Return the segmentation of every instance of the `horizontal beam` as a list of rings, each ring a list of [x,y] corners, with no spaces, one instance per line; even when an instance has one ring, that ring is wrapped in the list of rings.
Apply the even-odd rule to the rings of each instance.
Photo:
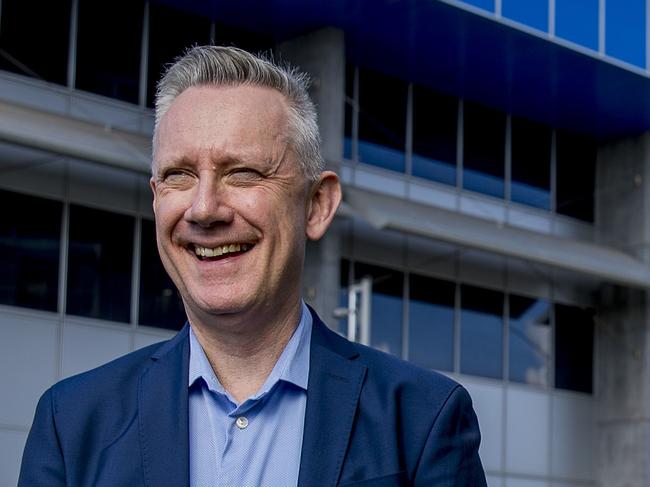
[[[469,216],[378,193],[348,187],[345,192],[346,201],[354,212],[376,228],[393,230],[481,250],[597,277],[607,281],[635,287],[650,288],[650,266],[619,250],[594,244],[543,234]]]
[[[87,160],[144,173],[150,173],[151,149],[151,141],[149,137],[115,128],[44,111],[0,101],[0,140],[47,151],[74,158]]]

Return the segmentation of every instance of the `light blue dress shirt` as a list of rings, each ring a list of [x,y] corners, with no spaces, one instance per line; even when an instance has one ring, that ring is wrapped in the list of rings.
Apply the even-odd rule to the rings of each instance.
[[[190,327],[189,399],[190,487],[289,487],[297,485],[300,463],[308,383],[312,317],[306,305],[302,303],[302,314],[299,324],[268,377],[257,393],[240,404],[225,390],[216,377],[202,348]]]

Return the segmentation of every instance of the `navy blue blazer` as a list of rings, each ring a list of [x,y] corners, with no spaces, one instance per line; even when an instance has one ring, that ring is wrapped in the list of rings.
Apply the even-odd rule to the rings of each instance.
[[[484,487],[486,483],[478,452],[480,433],[469,395],[460,385],[442,375],[421,369],[383,353],[348,341],[328,329],[314,313],[306,412],[298,486],[393,487],[399,486]],[[39,402],[23,455],[19,487],[140,487],[186,487],[189,483],[188,384],[189,341],[187,324],[173,339],[134,352],[96,369],[60,382],[44,393]]]

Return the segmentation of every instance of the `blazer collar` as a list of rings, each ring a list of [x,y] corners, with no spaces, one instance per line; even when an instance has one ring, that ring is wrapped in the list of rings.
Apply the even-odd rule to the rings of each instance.
[[[145,482],[147,487],[166,485],[185,487],[189,486],[189,430],[188,407],[189,326],[186,322],[185,327],[172,339],[157,350],[152,356],[150,365],[143,373],[140,378],[138,396],[140,439]]]
[[[301,459],[298,487],[307,487],[313,485],[336,485],[340,476],[345,452],[349,442],[359,398],[367,367],[353,360],[359,355],[354,346],[349,342],[327,328],[310,307],[313,317],[313,323],[309,377]]]

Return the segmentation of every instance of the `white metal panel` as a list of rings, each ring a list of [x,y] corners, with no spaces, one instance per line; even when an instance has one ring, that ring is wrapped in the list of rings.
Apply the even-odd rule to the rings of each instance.
[[[523,478],[509,477],[506,478],[505,487],[549,487],[548,481],[544,480],[531,479]]]
[[[135,333],[134,340],[134,349],[139,349],[172,338],[175,334],[175,332],[167,332],[165,331],[155,332],[139,332]]]
[[[154,215],[153,210],[153,196],[151,188],[149,184],[149,176],[137,176],[137,181],[136,181],[138,196],[138,210],[141,215],[153,219]]]
[[[56,381],[58,365],[58,326],[55,320],[42,319],[4,313],[0,313],[0,388],[2,399],[0,403],[0,423],[24,427],[31,425],[36,405],[41,394]]]
[[[595,424],[593,399],[571,394],[556,393],[552,400],[553,413],[552,418],[552,476],[569,479],[594,480],[594,436]]]
[[[502,291],[505,283],[505,259],[503,256],[477,250],[462,249],[459,261],[459,278],[461,282],[485,287]]]
[[[550,213],[542,214],[540,210],[536,211],[532,209],[522,208],[517,207],[513,204],[508,210],[507,215],[507,223],[514,226],[547,234],[551,233],[553,216]]]
[[[356,186],[372,191],[388,194],[402,198],[406,196],[406,181],[401,177],[395,177],[395,174],[387,171],[368,169],[357,167],[355,173],[355,180]]]
[[[110,210],[115,210],[136,213],[138,206],[136,187],[139,178],[134,172],[91,163],[71,161],[69,165],[69,193],[71,202],[101,207]]]
[[[65,194],[65,163],[63,158],[55,154],[26,148],[18,145],[0,143],[0,187],[12,191],[24,192],[62,200]]]
[[[495,201],[489,198],[478,195],[463,193],[460,198],[460,211],[465,214],[489,221],[502,223],[505,222],[505,207],[502,201],[499,200]]]
[[[68,96],[66,92],[66,88],[4,71],[0,71],[0,99],[14,103],[20,103],[37,109],[60,113],[64,113],[67,109],[67,104]]]
[[[78,324],[74,323],[65,323],[63,333],[62,377],[66,377],[86,371],[101,365],[129,352],[130,346],[130,338],[128,328],[124,331],[96,326]]]
[[[71,97],[70,104],[70,115],[75,118],[114,127],[133,132],[137,132],[141,131],[141,125],[140,120],[141,116],[139,108],[137,106],[95,95],[89,95],[78,93],[76,97]]]
[[[499,385],[492,385],[469,380],[464,377],[459,377],[461,381],[470,393],[478,419],[481,432],[481,443],[479,451],[485,471],[502,471],[503,431],[503,408],[504,404],[503,395],[503,387]]]
[[[9,487],[17,485],[23,451],[27,436],[27,432],[0,429],[0,485]]]
[[[457,195],[455,189],[449,188],[437,188],[430,184],[419,183],[415,181],[411,181],[408,188],[410,198],[414,201],[451,210],[455,210],[457,203]]]
[[[529,391],[518,387],[508,387],[506,394],[507,398],[506,447],[506,468],[508,472],[545,476],[549,475],[549,444],[550,400],[548,392]]]
[[[408,269],[415,273],[420,274],[429,275],[452,281],[456,279],[456,255],[458,247],[444,242],[440,242],[416,236],[408,235],[407,239],[406,265]]]
[[[504,480],[502,477],[494,475],[488,475],[490,474],[486,475],[487,486],[490,487],[503,487],[503,484]]]

